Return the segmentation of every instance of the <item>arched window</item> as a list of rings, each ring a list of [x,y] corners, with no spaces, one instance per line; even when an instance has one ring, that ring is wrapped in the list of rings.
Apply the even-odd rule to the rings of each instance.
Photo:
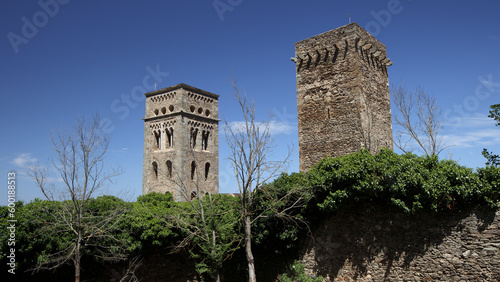
[[[155,162],[152,163],[153,170],[154,180],[157,180],[158,178],[158,164]]]
[[[196,141],[197,137],[198,129],[192,128],[190,130],[190,144],[191,148],[193,148],[194,149],[196,145]]]
[[[202,134],[202,150],[207,150],[208,146],[209,134],[211,133],[208,131],[203,131]]]
[[[171,147],[174,147],[174,143],[173,145],[174,139],[174,130],[171,126],[170,131],[170,141]]]
[[[172,162],[169,160],[168,159],[166,163],[167,171],[167,176],[168,178],[172,178]]]
[[[193,161],[192,160],[191,167],[191,179],[194,180],[196,172],[196,163]]]
[[[157,148],[157,149],[161,149],[161,131],[154,131],[155,143],[155,144]]]
[[[207,180],[209,173],[210,168],[210,164],[208,161],[205,165],[205,180]]]
[[[167,128],[166,130],[165,128],[166,136],[166,148],[172,148],[173,146],[173,128]]]

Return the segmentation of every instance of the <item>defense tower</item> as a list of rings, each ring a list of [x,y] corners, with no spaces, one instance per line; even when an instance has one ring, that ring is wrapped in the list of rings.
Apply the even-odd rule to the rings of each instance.
[[[184,84],[177,85],[146,93],[146,112],[144,120],[143,194],[152,192],[171,193],[176,201],[185,201],[190,200],[199,192],[208,193],[218,193],[218,173],[219,169],[218,154],[218,95]]]
[[[387,68],[393,63],[387,58],[385,45],[380,42],[357,24],[353,23],[315,36],[296,43],[295,48],[295,59],[296,67],[299,144],[300,171],[306,171],[323,158],[327,156],[337,157],[357,151],[363,147],[375,152],[384,147],[392,150],[393,146],[388,75]]]

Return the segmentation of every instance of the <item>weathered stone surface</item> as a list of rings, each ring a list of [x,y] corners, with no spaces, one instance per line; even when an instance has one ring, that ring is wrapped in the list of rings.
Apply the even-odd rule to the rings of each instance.
[[[146,93],[146,109],[144,133],[143,180],[143,195],[151,192],[172,193],[176,201],[189,201],[196,191],[218,193],[219,168],[218,155],[218,95],[184,84],[179,84],[174,86]]]
[[[359,208],[329,218],[323,223],[327,228],[318,228],[313,234],[314,240],[308,240],[300,261],[305,265],[306,274],[327,277],[326,281],[434,281],[500,281],[500,247],[497,243],[500,239],[500,215],[494,211],[480,211],[458,212],[447,214],[424,213],[419,215],[411,216],[392,211],[388,212],[381,209],[373,210],[366,208]],[[349,219],[355,217],[354,222]],[[486,240],[485,234],[489,235]]]
[[[382,147],[393,149],[389,89],[387,67],[381,60],[386,58],[386,47],[357,24],[353,23],[295,43],[296,61],[300,170],[305,171],[326,156],[339,156],[354,152],[365,147],[374,153]]]

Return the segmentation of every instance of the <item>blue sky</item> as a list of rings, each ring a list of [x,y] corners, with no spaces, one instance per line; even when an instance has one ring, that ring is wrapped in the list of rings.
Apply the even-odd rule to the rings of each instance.
[[[231,122],[240,120],[229,80],[235,72],[238,85],[255,101],[259,119],[264,119],[272,112],[275,117],[273,127],[277,145],[274,157],[279,158],[290,144],[295,147],[290,171],[298,171],[298,140],[297,133],[295,68],[289,57],[294,57],[294,43],[349,23],[348,15],[387,46],[387,52],[394,64],[389,69],[389,83],[397,85],[404,82],[410,90],[419,85],[434,96],[448,119],[442,135],[451,147],[441,154],[441,158],[451,158],[468,167],[482,167],[485,161],[480,152],[485,147],[499,154],[500,130],[487,115],[490,104],[500,103],[500,1],[422,1],[417,0],[349,1],[333,0],[301,1],[199,0],[177,1],[73,1],[64,0],[16,1],[8,0],[1,3],[0,50],[2,89],[0,107],[0,169],[2,177],[7,181],[7,171],[14,170],[18,175],[17,195],[19,200],[29,201],[42,195],[25,173],[25,166],[33,162],[48,164],[52,155],[50,133],[57,129],[71,128],[77,118],[98,113],[112,125],[112,140],[106,162],[110,166],[121,166],[125,172],[101,192],[134,201],[142,192],[142,166],[144,99],[138,91],[153,87],[147,75],[156,76],[159,88],[184,83],[218,94],[220,118]],[[227,161],[227,147],[222,133],[220,139],[220,192],[236,192],[237,188]],[[2,180],[1,191],[0,204],[6,204],[7,184]]]

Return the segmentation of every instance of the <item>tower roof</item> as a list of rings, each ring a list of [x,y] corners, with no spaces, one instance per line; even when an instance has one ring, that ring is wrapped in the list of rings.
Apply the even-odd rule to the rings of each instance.
[[[335,29],[327,31],[300,41],[296,43],[296,46],[302,46],[315,47],[318,40],[322,40],[329,41],[328,39],[333,39],[334,41],[349,38],[358,37],[365,38],[373,43],[377,45],[378,49],[386,49],[385,45],[379,41],[372,35],[358,24],[354,22]],[[334,42],[330,42],[333,44]]]
[[[183,83],[181,83],[176,85],[168,87],[153,91],[143,94],[147,97],[153,96],[164,93],[179,89],[183,89],[200,94],[211,97],[217,99],[218,99],[219,95],[188,85]]]

